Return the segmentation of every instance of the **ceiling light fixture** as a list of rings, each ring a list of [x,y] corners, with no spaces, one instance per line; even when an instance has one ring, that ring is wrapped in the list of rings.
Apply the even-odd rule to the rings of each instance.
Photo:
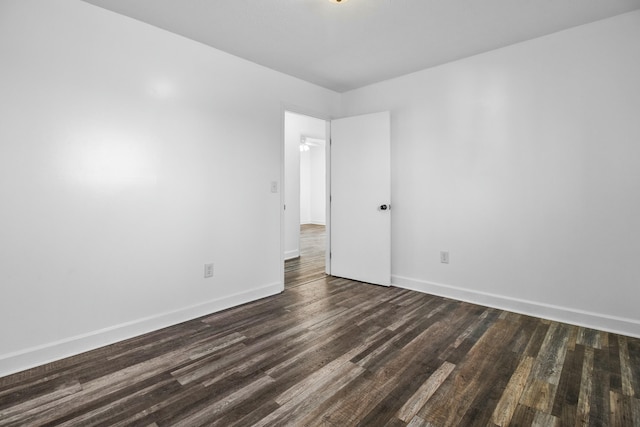
[[[349,0],[328,0],[332,3],[334,3],[338,4],[347,2]]]

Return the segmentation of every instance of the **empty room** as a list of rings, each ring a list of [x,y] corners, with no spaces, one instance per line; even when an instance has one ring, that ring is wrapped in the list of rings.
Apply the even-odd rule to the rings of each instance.
[[[617,426],[640,425],[640,0],[269,0],[0,0],[0,426]]]

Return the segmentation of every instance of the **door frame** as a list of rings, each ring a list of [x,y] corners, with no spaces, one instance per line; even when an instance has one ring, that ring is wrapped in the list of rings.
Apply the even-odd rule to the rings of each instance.
[[[331,261],[330,257],[331,241],[331,210],[330,206],[331,184],[330,168],[331,160],[331,121],[335,117],[296,105],[284,103],[281,104],[280,161],[280,264],[279,268],[283,289],[285,284],[284,268],[285,262],[285,190],[285,113],[288,112],[306,116],[325,121],[325,190],[326,194],[325,201],[326,216],[325,237],[326,241],[325,252],[325,274],[331,275]]]

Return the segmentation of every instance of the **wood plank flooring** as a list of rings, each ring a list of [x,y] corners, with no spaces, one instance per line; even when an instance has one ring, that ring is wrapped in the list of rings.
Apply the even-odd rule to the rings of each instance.
[[[530,317],[392,287],[386,288],[324,276],[322,228],[304,227],[302,240],[309,243],[299,259],[286,262],[287,287],[284,293],[0,379],[0,426],[363,426],[640,426],[640,340],[633,338]]]
[[[301,225],[300,242],[300,257],[286,261],[285,264],[285,282],[287,289],[307,282],[325,277],[325,226],[309,224]]]

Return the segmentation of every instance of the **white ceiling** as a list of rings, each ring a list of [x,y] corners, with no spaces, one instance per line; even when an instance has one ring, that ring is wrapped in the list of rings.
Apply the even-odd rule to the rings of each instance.
[[[444,63],[630,11],[640,8],[640,0],[351,0],[340,5],[323,0],[84,0],[91,3],[170,31],[265,66],[336,91],[342,92]]]

